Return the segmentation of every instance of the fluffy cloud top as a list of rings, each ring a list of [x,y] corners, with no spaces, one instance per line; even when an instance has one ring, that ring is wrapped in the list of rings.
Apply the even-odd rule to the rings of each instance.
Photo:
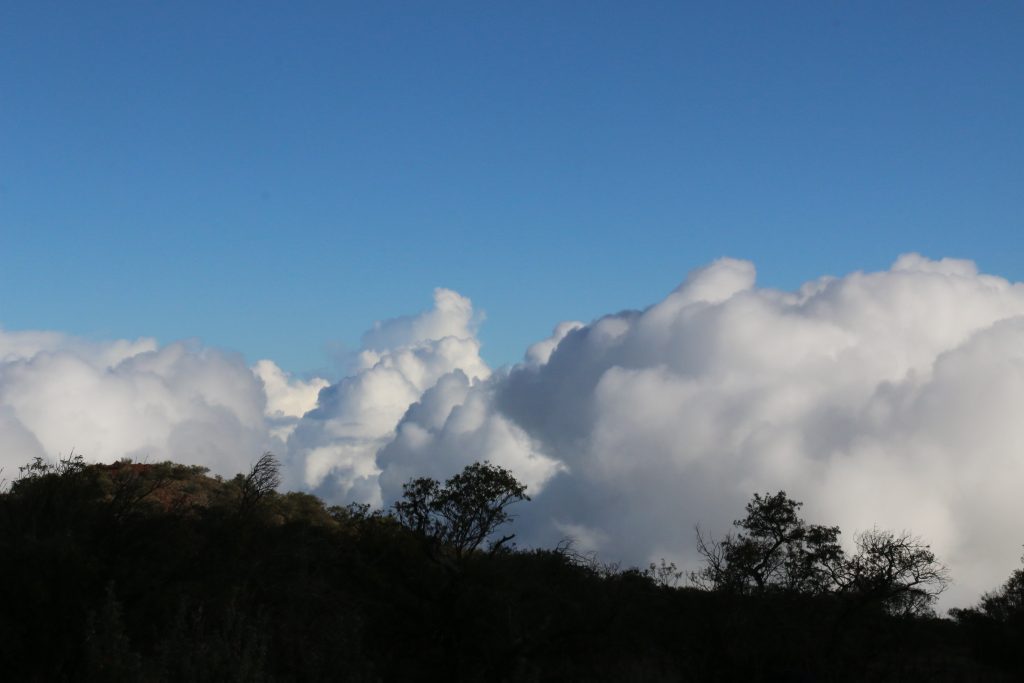
[[[394,319],[380,323],[364,336],[364,346],[351,375],[321,391],[316,409],[307,413],[289,439],[287,461],[292,483],[307,487],[329,499],[350,499],[377,504],[382,502],[378,479],[377,452],[394,437],[396,427],[406,411],[443,377],[456,370],[469,382],[487,379],[491,372],[480,356],[480,344],[475,335],[477,318],[468,299],[450,290],[436,289],[433,308],[418,315]]]
[[[271,432],[276,438],[284,440],[293,432],[300,418],[316,407],[320,390],[329,386],[329,382],[319,377],[306,381],[290,376],[270,360],[260,360],[252,368],[253,373],[262,381],[266,397],[265,417],[270,424]]]
[[[0,453],[8,470],[36,455],[52,456],[72,447],[101,460],[127,456],[203,463],[225,474],[243,469],[267,447],[284,457],[286,485],[315,491],[334,502],[358,500],[387,505],[412,475],[449,476],[470,462],[486,459],[509,467],[530,486],[534,501],[518,509],[520,540],[547,545],[569,534],[608,558],[639,564],[663,556],[694,567],[693,526],[723,533],[753,492],[783,489],[804,502],[806,519],[840,524],[847,533],[873,526],[912,530],[931,542],[957,581],[945,604],[964,604],[999,584],[1017,563],[1024,532],[1019,484],[1024,477],[1024,321],[1024,286],[978,272],[971,262],[905,255],[887,271],[820,278],[791,293],[757,288],[753,264],[724,258],[690,274],[679,288],[645,310],[608,315],[588,324],[567,321],[527,350],[523,363],[493,374],[481,358],[476,328],[481,318],[466,297],[440,288],[426,312],[378,323],[367,334],[350,375],[333,384],[290,377],[268,360],[249,368],[235,355],[185,342],[159,347],[151,339],[94,344],[53,333],[0,332]]]

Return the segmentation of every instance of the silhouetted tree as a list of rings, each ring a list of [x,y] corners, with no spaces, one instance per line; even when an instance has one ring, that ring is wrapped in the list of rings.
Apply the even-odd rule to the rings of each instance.
[[[679,570],[675,562],[668,561],[664,558],[661,558],[658,564],[650,562],[647,568],[643,570],[642,574],[658,586],[666,588],[676,588],[684,572]]]
[[[950,615],[968,636],[980,660],[997,663],[1002,669],[1014,672],[1017,680],[1024,680],[1024,660],[1020,655],[1020,645],[1024,640],[1024,569],[1016,569],[999,589],[983,595],[976,607],[950,610]]]
[[[842,564],[836,575],[839,591],[856,595],[865,601],[880,603],[888,613],[900,615],[931,614],[931,606],[949,583],[948,571],[936,558],[929,546],[907,532],[898,533],[875,528],[858,535],[856,539],[857,553]]]
[[[928,546],[912,535],[876,529],[861,533],[856,539],[857,553],[847,557],[839,542],[840,529],[836,526],[808,525],[797,515],[801,504],[780,491],[776,494],[756,495],[746,507],[746,517],[733,523],[740,531],[719,541],[706,539],[697,529],[698,552],[705,558],[705,566],[690,577],[698,587],[742,593],[778,590],[810,594],[837,593],[858,598],[858,602],[880,604],[888,613],[904,615],[929,613],[934,602],[948,584],[948,573]]]
[[[775,494],[755,495],[746,508],[746,517],[733,523],[741,531],[726,536],[723,540],[706,539],[697,529],[698,550],[705,560],[705,567],[690,575],[695,584],[704,588],[721,589],[742,593],[778,589],[815,593],[828,591],[834,583],[834,577],[843,560],[843,552],[838,542],[839,528],[806,524],[797,513],[802,504],[786,496],[783,490]]]
[[[433,478],[416,478],[403,485],[403,497],[393,505],[394,514],[404,526],[452,548],[458,558],[475,550],[500,527],[512,518],[507,508],[515,502],[530,499],[525,493],[527,487],[516,479],[508,469],[484,462],[469,465],[460,473],[447,480],[443,486]],[[511,533],[491,542],[491,550],[495,552],[515,537]]]
[[[1016,569],[999,590],[985,594],[982,598],[978,609],[988,617],[1001,622],[1009,622],[1013,620],[1024,622],[1024,569]]]
[[[274,455],[266,451],[256,462],[242,481],[241,486],[240,509],[245,510],[250,509],[269,494],[273,492],[280,484],[280,464]]]
[[[52,463],[42,457],[38,456],[24,466],[19,466],[19,476],[13,488],[17,488],[19,481],[23,484],[33,480],[47,477],[70,478],[83,473],[88,465],[81,454],[76,454],[72,451],[68,456],[59,458],[56,462]]]

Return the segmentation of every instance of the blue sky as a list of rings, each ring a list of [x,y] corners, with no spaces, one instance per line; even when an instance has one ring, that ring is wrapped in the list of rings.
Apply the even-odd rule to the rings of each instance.
[[[761,283],[788,289],[818,275],[887,267],[901,251],[974,259],[984,271],[1024,281],[1024,4],[1019,2],[539,3],[171,3],[0,3],[0,326],[9,329],[52,329],[95,338],[154,336],[164,342],[191,336],[302,372],[330,367],[328,348],[353,348],[372,321],[427,308],[435,285],[457,289],[486,312],[483,356],[494,365],[515,361],[561,319],[583,319],[657,301],[693,268],[725,254],[755,261]]]

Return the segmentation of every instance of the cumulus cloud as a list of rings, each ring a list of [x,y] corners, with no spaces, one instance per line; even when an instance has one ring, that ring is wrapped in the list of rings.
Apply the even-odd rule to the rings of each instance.
[[[434,290],[434,308],[416,315],[405,316],[376,322],[371,329],[363,335],[362,345],[364,349],[386,351],[406,347],[427,341],[450,338],[467,339],[475,337],[476,330],[483,317],[481,313],[474,311],[471,301],[467,298],[452,290],[438,288]]]
[[[273,361],[264,359],[257,362],[251,370],[262,381],[266,397],[265,416],[271,424],[271,432],[275,437],[284,440],[293,432],[300,418],[316,406],[320,390],[330,385],[327,380],[317,377],[307,381],[292,376],[277,366]]]
[[[172,458],[201,463],[225,474],[246,469],[253,454],[276,445],[265,424],[266,397],[261,383],[238,355],[203,347],[195,342],[181,342],[160,347],[151,339],[97,343],[53,333],[0,332],[0,456],[7,478],[31,457],[55,457],[76,451],[96,460],[109,461],[124,457],[153,460]]]
[[[586,325],[568,324],[529,351],[525,362],[506,373],[470,386],[461,378],[447,379],[407,413],[378,459],[386,500],[398,495],[397,484],[416,470],[447,474],[484,454],[497,454],[534,482],[535,501],[521,509],[520,529],[532,542],[548,544],[569,533],[611,559],[642,564],[662,556],[695,566],[693,525],[724,533],[753,492],[783,489],[804,502],[807,519],[840,524],[849,533],[876,525],[920,533],[950,565],[957,580],[947,603],[968,602],[1000,582],[1017,563],[1023,535],[1018,482],[1024,481],[1024,423],[1017,414],[1024,403],[1024,286],[979,273],[971,262],[906,255],[886,271],[816,279],[793,293],[757,288],[753,264],[725,258],[692,273],[680,287],[650,308],[607,316]]]
[[[379,452],[377,462],[382,469],[380,483],[385,499],[394,500],[401,494],[401,485],[413,477],[426,475],[443,480],[470,462],[486,460],[509,469],[532,490],[539,490],[562,467],[560,463],[544,455],[527,432],[495,408],[494,401],[495,391],[501,386],[500,382],[479,382],[473,385],[461,370],[456,370],[444,376],[405,414],[392,441]]]
[[[379,504],[382,500],[378,479],[377,452],[394,437],[396,427],[406,411],[443,377],[456,370],[467,382],[486,379],[491,372],[480,356],[480,344],[476,336],[476,326],[480,318],[474,311],[470,300],[453,291],[439,288],[434,291],[434,307],[417,315],[398,318],[378,323],[366,334],[352,374],[319,392],[318,406],[305,415],[288,441],[287,461],[291,482],[315,491],[329,500],[347,499]]]
[[[575,330],[584,327],[584,323],[577,321],[566,321],[558,324],[554,329],[551,336],[545,339],[535,343],[528,348],[525,357],[525,362],[534,366],[546,364],[553,352],[565,337],[566,335]]]
[[[692,272],[677,289],[647,308],[556,326],[551,336],[527,348],[522,363],[494,372],[482,361],[476,331],[482,317],[462,294],[438,288],[430,310],[377,323],[366,335],[349,375],[334,383],[291,377],[269,360],[248,368],[239,356],[188,342],[160,346],[148,339],[93,343],[54,333],[0,331],[0,453],[7,476],[29,457],[78,450],[100,460],[128,456],[202,463],[225,475],[242,470],[267,447],[283,457],[286,486],[314,491],[334,503],[356,500],[386,505],[401,494],[401,483],[416,475],[443,478],[482,458],[513,469],[535,499],[517,508],[519,541],[550,546],[567,535],[609,561],[642,564],[664,557],[695,568],[694,524],[714,533],[725,532],[753,493],[783,489],[804,503],[808,521],[840,524],[848,536],[874,525],[919,533],[949,565],[956,582],[945,604],[966,604],[998,585],[1019,562],[1024,461],[1024,285],[979,272],[971,261],[901,256],[887,271],[818,278],[789,293],[758,287],[753,264],[726,258]]]

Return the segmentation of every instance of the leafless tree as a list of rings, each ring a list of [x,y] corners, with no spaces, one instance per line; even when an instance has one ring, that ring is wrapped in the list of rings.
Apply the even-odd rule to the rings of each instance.
[[[265,452],[256,462],[243,480],[241,488],[240,509],[244,511],[252,508],[280,485],[280,464],[276,457],[270,452]]]
[[[898,533],[874,528],[858,535],[856,539],[857,553],[846,561],[838,577],[839,591],[856,595],[867,601],[880,602],[889,613],[906,615],[929,613],[935,600],[948,587],[949,577],[947,568],[937,560],[931,549],[918,538],[905,531]]]

